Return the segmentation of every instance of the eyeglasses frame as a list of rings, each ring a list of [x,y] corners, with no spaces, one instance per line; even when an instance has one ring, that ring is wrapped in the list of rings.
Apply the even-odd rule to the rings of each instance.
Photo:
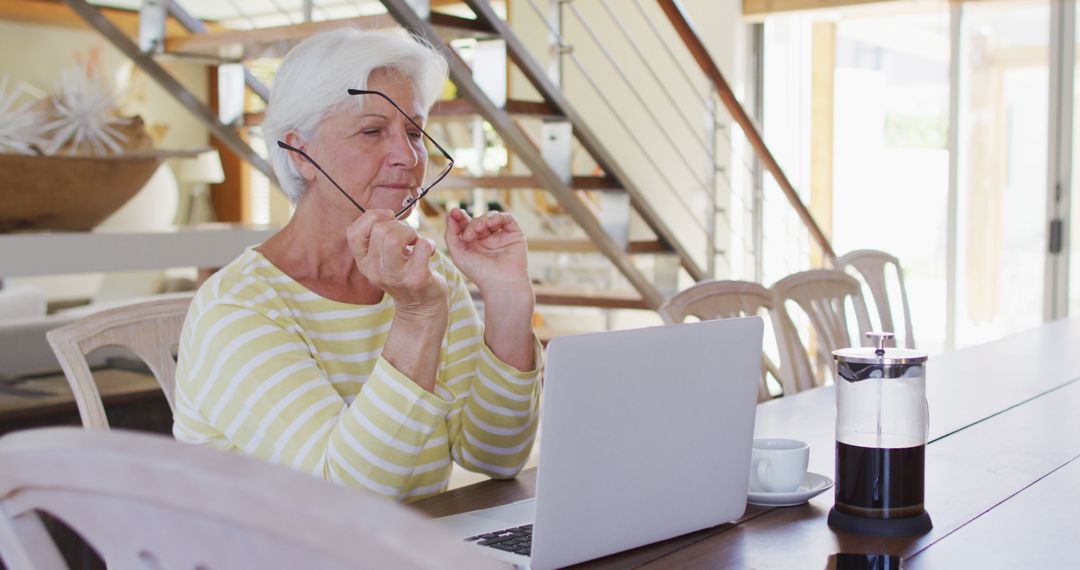
[[[429,184],[425,187],[421,187],[415,198],[410,199],[402,208],[394,214],[394,218],[398,219],[425,196],[431,189],[448,175],[454,166],[454,158],[396,103],[389,97],[380,91],[353,89],[349,88],[347,91],[350,96],[363,95],[376,95],[387,101],[415,127],[416,127],[427,140],[440,151],[448,163],[441,173]],[[356,202],[318,163],[305,152],[278,139],[277,144],[280,148],[294,152],[301,156],[327,178],[339,192],[362,213],[368,211]]]

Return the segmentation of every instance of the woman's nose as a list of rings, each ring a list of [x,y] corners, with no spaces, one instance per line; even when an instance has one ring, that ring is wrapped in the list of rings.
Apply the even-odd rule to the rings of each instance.
[[[421,158],[420,153],[408,133],[403,130],[395,136],[391,137],[388,157],[391,166],[398,166],[408,168],[412,168],[416,166]]]

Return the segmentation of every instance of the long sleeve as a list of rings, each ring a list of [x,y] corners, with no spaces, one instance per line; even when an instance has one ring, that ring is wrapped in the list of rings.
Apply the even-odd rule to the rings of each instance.
[[[539,407],[541,346],[534,336],[536,361],[532,370],[520,371],[498,359],[484,342],[483,329],[463,277],[454,269],[446,269],[450,287],[451,323],[446,342],[445,367],[441,372],[436,392],[453,401],[453,408],[448,417],[451,449],[456,462],[467,469],[498,478],[511,478],[520,471],[528,459],[536,433]]]

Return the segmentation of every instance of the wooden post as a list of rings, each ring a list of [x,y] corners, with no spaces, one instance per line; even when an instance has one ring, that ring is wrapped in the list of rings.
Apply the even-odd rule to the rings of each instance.
[[[811,120],[810,208],[810,212],[827,238],[832,240],[834,133],[834,91],[836,52],[836,24],[830,20],[813,23],[812,34]],[[811,267],[823,267],[825,261],[819,248],[811,248]]]

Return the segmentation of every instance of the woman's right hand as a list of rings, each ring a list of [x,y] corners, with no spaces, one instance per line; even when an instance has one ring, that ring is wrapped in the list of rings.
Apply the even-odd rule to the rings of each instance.
[[[405,317],[446,320],[448,312],[447,284],[444,277],[430,268],[429,261],[434,253],[434,245],[428,240],[420,238],[416,231],[406,224],[395,219],[392,210],[373,210],[365,212],[347,228],[347,239],[358,269],[374,285],[387,293],[394,299],[397,313]]]

